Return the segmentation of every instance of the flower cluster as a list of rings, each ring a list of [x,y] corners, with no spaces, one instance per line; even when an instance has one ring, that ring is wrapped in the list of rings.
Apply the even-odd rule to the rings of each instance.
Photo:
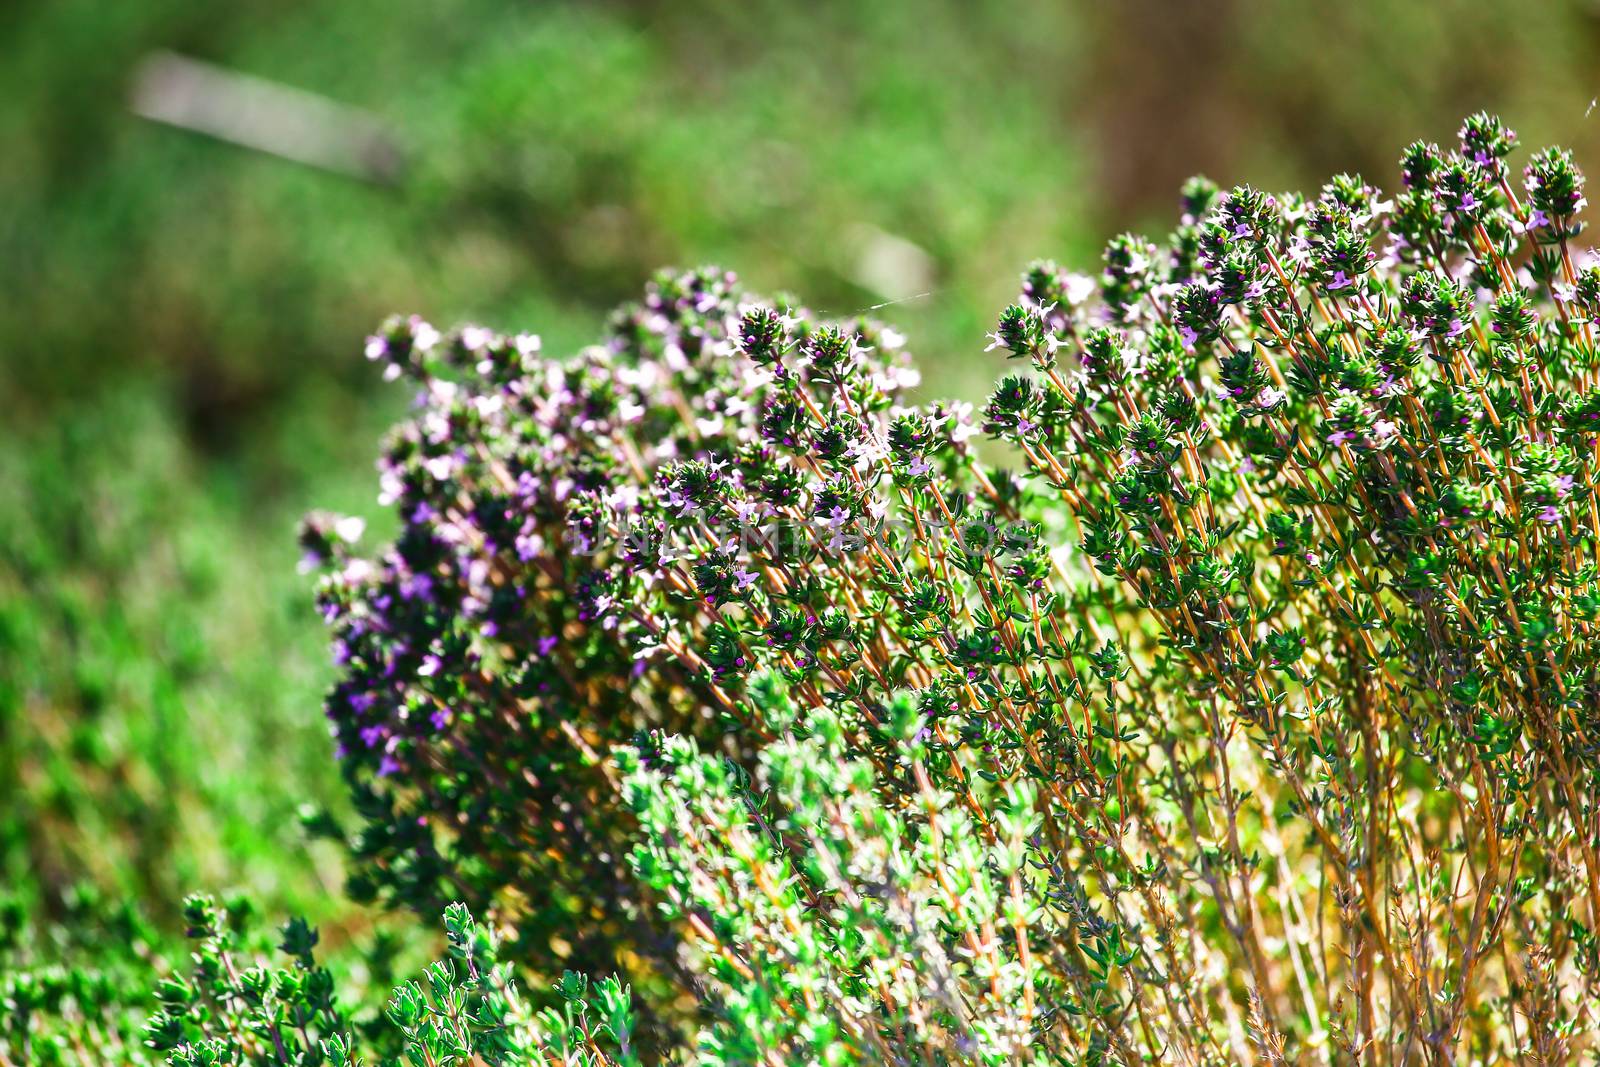
[[[624,972],[653,1041],[688,1040],[700,1062],[1455,1062],[1462,1057],[1563,1062],[1594,1046],[1600,922],[1600,536],[1599,266],[1576,248],[1583,181],[1566,152],[1537,153],[1515,185],[1515,135],[1492,117],[1473,116],[1451,152],[1421,141],[1404,151],[1399,192],[1340,175],[1310,199],[1190,181],[1170,240],[1116,237],[1097,278],[1038,263],[998,321],[989,346],[1021,362],[982,408],[910,400],[917,379],[896,332],[868,320],[822,321],[793,300],[758,301],[716,270],[660,276],[595,348],[554,360],[531,337],[392,320],[367,351],[417,390],[417,410],[386,442],[381,483],[400,530],[376,555],[359,556],[351,524],[314,516],[302,536],[343,673],[326,706],[363,826],[349,836],[357,893],[432,911],[459,897],[517,931],[507,948],[536,966]]]

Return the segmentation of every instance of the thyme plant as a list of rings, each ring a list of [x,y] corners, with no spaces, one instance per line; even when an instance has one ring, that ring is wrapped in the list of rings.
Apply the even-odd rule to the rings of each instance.
[[[417,410],[385,444],[381,486],[400,523],[392,543],[361,557],[350,523],[314,516],[303,532],[343,673],[326,706],[363,824],[350,838],[357,894],[434,912],[456,898],[495,915],[530,965],[624,971],[662,1041],[686,1035],[701,1062],[1569,1062],[1594,1045],[1600,878],[1597,799],[1600,395],[1594,334],[1600,273],[1577,248],[1584,181],[1566,151],[1545,149],[1513,173],[1514,132],[1477,114],[1450,152],[1421,141],[1405,149],[1396,193],[1341,174],[1310,198],[1189,182],[1170,238],[1115,237],[1097,277],[1034,264],[988,346],[1018,364],[983,407],[910,399],[917,378],[897,333],[867,319],[823,321],[793,299],[759,300],[718,270],[660,275],[596,347],[555,360],[532,337],[395,319],[368,342],[368,355],[417,388]]]

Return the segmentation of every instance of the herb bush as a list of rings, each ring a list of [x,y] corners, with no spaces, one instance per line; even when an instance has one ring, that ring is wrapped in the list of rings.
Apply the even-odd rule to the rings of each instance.
[[[894,331],[865,320],[822,322],[793,300],[758,301],[715,270],[660,277],[594,349],[548,360],[534,338],[395,320],[369,342],[368,354],[419,386],[418,411],[386,444],[381,479],[401,532],[372,559],[356,557],[327,520],[307,524],[306,547],[330,568],[319,593],[345,674],[327,703],[360,813],[356,891],[432,911],[457,898],[494,911],[535,967],[563,960],[633,972],[659,1025],[698,1027],[700,1055],[723,1060],[1116,1060],[1561,1058],[1588,1044],[1600,900],[1596,831],[1596,441],[1600,420],[1592,321],[1600,311],[1600,269],[1573,262],[1583,179],[1561,149],[1534,154],[1517,189],[1507,162],[1516,136],[1489,116],[1464,123],[1458,153],[1412,144],[1392,200],[1356,177],[1337,176],[1314,199],[1187,184],[1181,224],[1164,247],[1132,234],[1111,241],[1098,280],[1036,264],[989,345],[1023,364],[982,408],[907,400],[916,375]],[[982,432],[1016,461],[994,467],[973,446]]]
[[[1313,200],[1189,182],[1179,226],[1163,246],[1131,234],[1110,241],[1098,278],[1035,264],[988,346],[1020,362],[983,407],[910,400],[917,376],[896,332],[871,320],[823,321],[792,299],[761,302],[717,270],[661,275],[593,349],[552,360],[533,337],[395,319],[368,342],[368,355],[417,388],[417,409],[386,441],[380,479],[399,520],[393,542],[363,557],[355,522],[316,515],[302,533],[342,673],[326,704],[361,825],[313,824],[350,846],[353,896],[446,916],[452,954],[355,1031],[311,957],[308,929],[287,927],[288,970],[241,971],[205,902],[194,902],[197,981],[168,991],[148,1033],[179,1062],[350,1063],[360,1042],[410,1063],[943,1063],[1566,1063],[1594,1050],[1600,862],[1597,822],[1600,393],[1594,342],[1600,271],[1575,251],[1583,180],[1563,150],[1538,152],[1513,180],[1514,133],[1481,114],[1464,123],[1457,152],[1412,144],[1392,199],[1357,177],[1337,176]],[[541,992],[525,999],[509,981],[516,965]]]

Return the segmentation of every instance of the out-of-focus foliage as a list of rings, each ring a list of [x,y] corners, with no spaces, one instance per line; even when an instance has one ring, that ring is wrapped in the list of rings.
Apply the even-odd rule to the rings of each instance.
[[[1011,9],[889,5],[755,6],[530,5],[479,0],[445,5],[349,3],[288,9],[270,3],[197,11],[191,5],[148,3],[106,17],[97,4],[38,5],[22,16],[23,55],[0,83],[14,102],[0,126],[20,147],[0,185],[14,212],[4,238],[22,289],[0,314],[0,344],[29,384],[65,390],[131,359],[177,371],[207,426],[282,392],[304,374],[349,373],[347,340],[393,307],[539,323],[551,339],[574,345],[591,328],[595,308],[616,303],[661,262],[723,256],[773,286],[801,286],[844,309],[907,294],[897,288],[991,287],[934,302],[940,337],[973,336],[1023,247],[1065,245],[1083,202],[1082,147],[1059,108],[1077,60],[1077,33],[1069,10],[1013,19]],[[395,188],[371,187],[139,121],[126,111],[127,83],[141,53],[160,45],[370,109],[390,124],[409,161]],[[992,72],[1021,61],[1039,74],[995,80]]]
[[[0,882],[21,893],[42,890],[51,915],[59,892],[82,881],[170,913],[186,885],[254,885],[273,901],[327,914],[339,868],[306,852],[296,813],[299,804],[337,797],[337,778],[328,764],[326,729],[314,713],[326,656],[303,623],[310,600],[295,588],[296,553],[289,537],[299,498],[272,484],[303,484],[307,475],[295,463],[322,462],[342,449],[305,422],[276,429],[274,458],[243,456],[221,469],[197,463],[160,399],[147,390],[108,395],[0,453],[0,740]],[[368,495],[330,476],[321,481],[357,509]]]

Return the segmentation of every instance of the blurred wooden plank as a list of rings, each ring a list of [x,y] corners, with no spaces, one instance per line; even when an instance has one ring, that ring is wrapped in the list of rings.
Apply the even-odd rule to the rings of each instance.
[[[329,100],[325,97],[171,53],[153,53],[141,62],[134,77],[130,105],[135,113],[147,119],[196,132],[276,156],[372,182],[388,184],[398,180],[404,163],[397,143],[381,122],[368,112]]]

